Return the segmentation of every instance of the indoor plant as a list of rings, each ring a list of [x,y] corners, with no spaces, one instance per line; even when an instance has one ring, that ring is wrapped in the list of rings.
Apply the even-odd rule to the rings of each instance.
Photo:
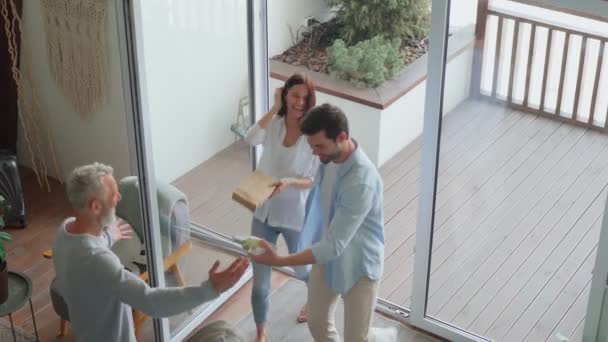
[[[5,302],[8,297],[8,269],[6,261],[6,248],[3,242],[11,240],[11,236],[8,232],[1,231],[0,234],[0,304]],[[5,224],[4,219],[8,212],[10,207],[7,201],[0,194],[0,228],[4,228]]]

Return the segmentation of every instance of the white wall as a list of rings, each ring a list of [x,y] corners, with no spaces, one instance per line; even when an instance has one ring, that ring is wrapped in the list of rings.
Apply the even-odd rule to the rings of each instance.
[[[129,155],[127,147],[127,132],[117,35],[115,11],[112,1],[108,9],[109,27],[108,31],[110,54],[110,95],[108,103],[90,117],[85,119],[75,112],[50,74],[48,60],[42,6],[40,1],[23,1],[23,19],[25,41],[22,58],[22,75],[31,74],[42,107],[46,114],[51,135],[54,139],[59,167],[59,175],[55,174],[49,157],[47,162],[51,176],[62,179],[76,166],[96,161],[107,163],[113,166],[117,177],[122,177],[130,174]],[[32,166],[20,125],[18,152],[19,163],[26,166]],[[31,71],[25,67],[25,58],[30,60]],[[45,143],[43,150],[49,156]],[[40,128],[45,131],[45,127]]]
[[[413,89],[382,112],[380,125],[381,129],[378,163],[379,167],[390,159],[422,133],[423,129],[426,88],[426,81],[423,81]],[[471,47],[449,62],[446,73],[443,110],[444,115],[448,113],[469,96],[473,51]]]
[[[142,2],[143,39],[148,107],[151,123],[153,152],[157,177],[171,182],[234,142],[234,136],[228,128],[236,119],[239,98],[248,95],[247,27],[246,1],[238,0],[183,0],[177,1],[152,0]],[[268,2],[269,34],[269,55],[278,54],[292,45],[288,24],[296,28],[304,22],[304,16],[320,14],[325,7],[325,0],[317,0],[305,2],[293,0],[272,0]]]
[[[236,120],[239,97],[247,95],[248,78],[246,2],[238,0],[176,1],[153,0],[142,2],[143,42],[144,69],[146,78],[146,94],[151,125],[151,137],[157,178],[167,181],[173,181],[232,143],[235,139],[228,126]]]
[[[281,53],[292,45],[292,35],[289,28],[291,27],[294,38],[299,27],[304,24],[306,17],[312,16],[322,21],[326,19],[328,15],[328,9],[326,4],[326,0],[309,0],[305,1],[299,0],[268,0],[268,20],[269,42],[269,56],[271,57]]]
[[[387,161],[410,143],[423,132],[426,81],[423,81],[410,91],[382,112],[380,120],[381,132],[379,137],[380,143],[378,165],[380,166]]]
[[[457,0],[451,2],[449,24],[450,22],[450,27],[464,27],[476,23],[477,9],[479,0]]]

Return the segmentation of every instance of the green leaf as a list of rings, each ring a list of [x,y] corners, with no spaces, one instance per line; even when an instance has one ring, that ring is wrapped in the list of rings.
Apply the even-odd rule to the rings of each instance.
[[[377,87],[400,70],[403,65],[399,52],[400,44],[398,39],[387,40],[378,35],[369,40],[362,41],[353,46],[347,47],[343,40],[336,40],[332,46],[327,49],[329,71],[335,76],[350,82],[356,87]]]
[[[343,39],[350,44],[370,39],[375,36],[381,36],[386,38],[421,39],[427,37],[430,26],[430,0],[327,0],[330,6],[338,6],[337,17],[342,26],[341,33]]]
[[[5,232],[0,232],[0,240],[8,241],[12,240],[12,236],[9,233]]]

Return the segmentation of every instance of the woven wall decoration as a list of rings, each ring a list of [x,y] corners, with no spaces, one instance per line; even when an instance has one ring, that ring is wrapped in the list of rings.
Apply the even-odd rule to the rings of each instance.
[[[85,117],[94,113],[109,98],[110,83],[107,14],[110,0],[42,0],[45,12],[45,25],[47,40],[50,70],[53,77],[57,82],[65,95],[78,113]]]

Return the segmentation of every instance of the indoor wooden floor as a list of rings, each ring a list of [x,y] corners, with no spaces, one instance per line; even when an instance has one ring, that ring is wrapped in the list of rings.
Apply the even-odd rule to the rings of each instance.
[[[14,229],[8,228],[8,232],[12,234],[13,240],[7,244],[8,252],[7,260],[9,269],[23,272],[31,278],[33,285],[33,291],[32,298],[39,335],[43,341],[52,341],[54,336],[58,332],[59,322],[56,315],[51,306],[49,294],[49,285],[54,276],[52,261],[43,258],[41,254],[52,247],[58,227],[65,218],[70,215],[71,209],[65,197],[65,192],[62,185],[57,181],[50,179],[51,191],[43,190],[37,183],[35,174],[30,169],[20,169],[28,220],[26,229]],[[28,332],[34,333],[32,318],[27,304],[13,315],[14,321],[18,327]],[[7,316],[1,319],[8,320]]]

